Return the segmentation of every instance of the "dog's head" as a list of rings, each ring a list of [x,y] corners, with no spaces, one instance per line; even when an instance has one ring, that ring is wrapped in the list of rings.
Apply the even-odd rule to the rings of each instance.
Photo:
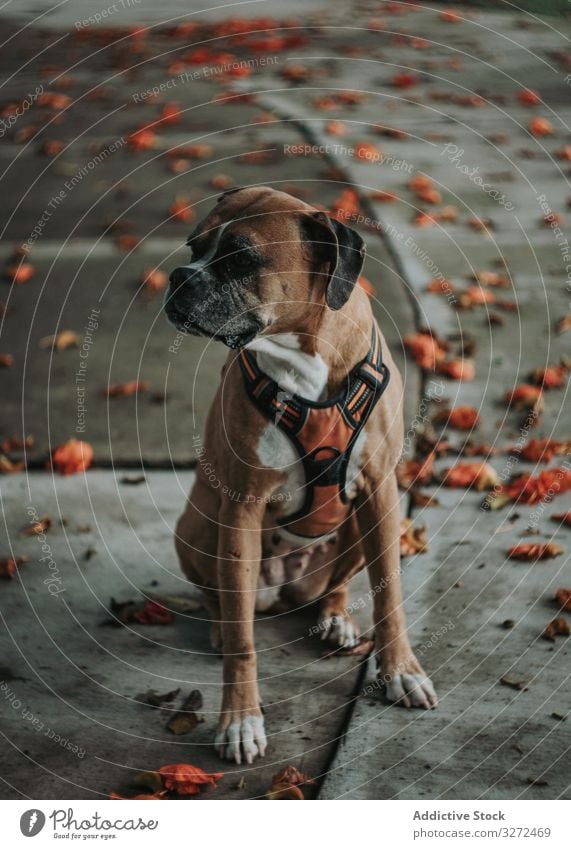
[[[273,333],[301,330],[324,309],[338,310],[347,302],[356,283],[363,264],[365,250],[362,238],[352,229],[288,194],[266,187],[232,189],[222,195],[215,207],[189,237],[188,243],[192,250],[191,263],[174,269],[165,300],[165,310],[169,319],[180,331],[219,339],[232,348],[243,346],[264,330]]]

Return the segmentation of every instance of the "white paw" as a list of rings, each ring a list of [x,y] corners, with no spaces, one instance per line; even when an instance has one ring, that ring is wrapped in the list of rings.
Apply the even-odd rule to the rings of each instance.
[[[430,679],[423,673],[405,673],[396,675],[385,682],[385,695],[388,701],[396,703],[408,708],[415,707],[429,709],[436,707],[438,703],[437,695]]]
[[[263,757],[266,751],[267,743],[264,727],[264,718],[256,715],[247,715],[240,721],[230,723],[226,728],[222,728],[217,731],[214,744],[220,757],[235,761],[239,766],[244,758],[246,763],[251,764],[257,756]]]
[[[319,627],[322,632],[321,639],[329,642],[343,648],[351,648],[357,645],[359,641],[359,630],[350,617],[344,617],[340,615],[334,615],[321,619],[319,623]]]

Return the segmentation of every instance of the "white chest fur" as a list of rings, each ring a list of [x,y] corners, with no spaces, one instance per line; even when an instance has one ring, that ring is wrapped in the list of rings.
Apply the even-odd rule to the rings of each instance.
[[[297,334],[279,334],[269,337],[259,337],[248,346],[250,350],[256,351],[258,364],[261,370],[279,384],[285,394],[296,394],[313,401],[322,399],[328,380],[328,368],[319,354],[309,355],[301,351]],[[263,430],[257,448],[258,457],[263,466],[286,472],[287,479],[274,495],[283,507],[283,515],[291,515],[302,507],[304,496],[305,475],[297,450],[286,434],[270,421]],[[354,482],[358,475],[363,461],[363,450],[367,435],[362,431],[353,448],[347,472],[347,490],[350,495],[354,495]]]

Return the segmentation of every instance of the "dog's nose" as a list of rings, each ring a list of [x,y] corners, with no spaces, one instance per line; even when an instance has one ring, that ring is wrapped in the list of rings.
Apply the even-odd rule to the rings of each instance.
[[[191,273],[189,269],[184,267],[179,267],[174,269],[170,275],[169,280],[173,287],[178,288],[182,286],[186,282],[190,279]]]

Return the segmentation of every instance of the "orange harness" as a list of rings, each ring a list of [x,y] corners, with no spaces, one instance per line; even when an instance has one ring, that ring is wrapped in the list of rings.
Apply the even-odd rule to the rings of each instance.
[[[346,388],[326,402],[315,402],[287,392],[260,370],[253,354],[246,349],[241,349],[239,359],[249,397],[265,416],[286,433],[296,448],[303,466],[305,475],[305,494],[303,506],[296,513],[281,520],[280,525],[299,536],[316,539],[337,530],[353,508],[345,490],[347,470],[351,452],[359,435],[375,405],[388,385],[390,373],[383,361],[378,328],[374,321],[371,347],[366,358],[353,369],[348,376]]]

